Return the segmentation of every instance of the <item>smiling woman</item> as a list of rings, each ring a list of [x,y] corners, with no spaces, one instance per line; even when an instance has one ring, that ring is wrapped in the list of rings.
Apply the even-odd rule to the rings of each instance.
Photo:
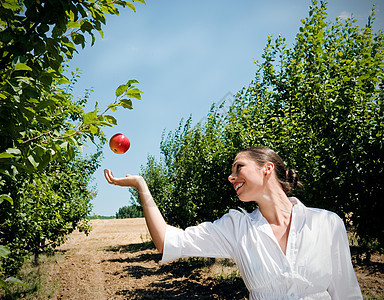
[[[246,149],[237,154],[232,167],[232,172],[228,179],[233,185],[241,201],[255,201],[260,207],[251,213],[232,209],[220,219],[213,222],[205,222],[195,226],[189,227],[184,230],[168,225],[165,221],[152,197],[145,181],[141,176],[127,175],[123,178],[115,178],[110,170],[105,170],[105,177],[110,184],[134,187],[138,190],[148,228],[158,251],[163,254],[162,264],[183,257],[196,256],[200,257],[231,258],[235,261],[250,293],[250,299],[362,299],[361,292],[353,269],[346,231],[342,220],[334,213],[325,210],[307,207],[296,198],[287,195],[298,183],[298,175],[293,171],[286,170],[282,159],[272,149],[258,147]]]

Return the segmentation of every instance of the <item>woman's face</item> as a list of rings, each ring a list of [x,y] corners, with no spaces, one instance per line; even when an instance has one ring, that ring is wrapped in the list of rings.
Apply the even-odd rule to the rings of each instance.
[[[264,174],[263,167],[258,166],[256,162],[250,158],[246,153],[242,152],[237,155],[232,166],[232,172],[228,179],[233,186],[240,200],[246,202],[255,201],[262,191],[264,187]]]

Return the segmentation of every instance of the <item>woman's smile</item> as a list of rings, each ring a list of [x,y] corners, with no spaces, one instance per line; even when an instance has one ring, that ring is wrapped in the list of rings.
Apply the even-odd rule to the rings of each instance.
[[[234,188],[236,192],[243,186],[245,182],[235,182],[233,185]]]

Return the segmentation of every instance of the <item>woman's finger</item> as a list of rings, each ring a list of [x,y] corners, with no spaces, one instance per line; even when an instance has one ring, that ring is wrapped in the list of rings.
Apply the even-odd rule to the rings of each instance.
[[[105,168],[104,173],[105,177],[108,182],[108,183],[113,184],[113,176],[111,171],[106,169]]]

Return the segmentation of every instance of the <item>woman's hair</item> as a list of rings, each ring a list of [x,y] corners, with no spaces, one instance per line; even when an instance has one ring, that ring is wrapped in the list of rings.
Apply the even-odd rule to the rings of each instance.
[[[298,186],[302,186],[299,180],[298,174],[292,169],[287,170],[285,164],[281,158],[276,152],[269,148],[263,147],[251,147],[238,152],[241,153],[246,153],[252,159],[260,166],[264,166],[263,165],[268,162],[272,162],[274,164],[274,168],[277,179],[286,194],[288,194],[294,189]]]

